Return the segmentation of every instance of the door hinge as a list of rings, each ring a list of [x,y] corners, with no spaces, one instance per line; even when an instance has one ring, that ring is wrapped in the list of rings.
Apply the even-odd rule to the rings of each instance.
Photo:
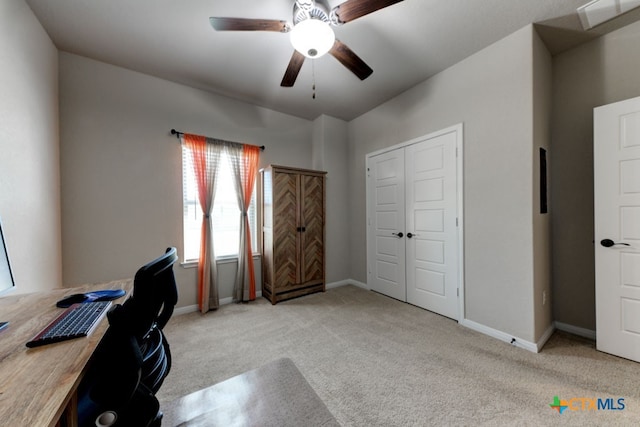
[[[456,227],[460,226],[459,225],[458,217],[456,217]]]
[[[457,293],[457,297],[459,297],[459,288],[456,289]]]

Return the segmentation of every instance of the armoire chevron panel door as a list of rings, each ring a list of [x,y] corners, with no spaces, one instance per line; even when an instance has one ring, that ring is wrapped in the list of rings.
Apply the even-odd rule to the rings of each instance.
[[[283,300],[325,290],[325,172],[271,165],[261,170],[262,182],[263,281],[262,294],[274,304]]]

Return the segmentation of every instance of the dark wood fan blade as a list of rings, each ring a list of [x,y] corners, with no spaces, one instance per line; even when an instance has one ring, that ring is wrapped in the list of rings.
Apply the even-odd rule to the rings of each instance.
[[[373,70],[345,44],[336,39],[332,49],[328,52],[347,68],[355,74],[360,80],[364,80],[372,74]]]
[[[292,87],[294,84],[306,57],[295,49],[281,83],[281,87]]]
[[[344,23],[352,21],[358,18],[400,2],[405,0],[348,0],[343,3],[333,8],[340,22]]]
[[[286,32],[290,29],[289,28],[286,21],[280,20],[254,19],[239,18],[219,17],[210,17],[210,23],[213,28],[218,31],[263,31]]]

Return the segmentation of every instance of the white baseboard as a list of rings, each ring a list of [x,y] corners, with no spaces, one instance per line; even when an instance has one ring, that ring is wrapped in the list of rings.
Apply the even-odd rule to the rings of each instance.
[[[174,315],[181,315],[199,311],[199,308],[197,304],[187,306],[174,309]],[[228,298],[223,298],[219,300],[219,304],[222,305],[230,304],[234,301],[232,297],[226,297]],[[257,290],[256,294],[256,298],[262,297],[262,292]]]
[[[536,353],[539,351],[537,343],[530,342],[503,332],[478,323],[467,319],[464,319],[458,322],[461,325],[476,331],[523,349]]]
[[[225,305],[231,304],[233,302],[233,298],[232,297],[229,297],[225,298],[219,299],[219,304],[220,306]]]
[[[181,307],[174,309],[173,315],[178,316],[176,315],[181,315],[199,311],[198,310],[198,305],[196,305],[198,304]]]
[[[592,340],[596,340],[596,331],[584,328],[579,327],[556,321],[555,324],[555,328],[561,331],[567,332],[576,335]]]
[[[536,352],[540,352],[540,351],[549,339],[552,336],[556,329],[555,324],[553,321],[552,323],[543,334],[541,338],[538,340],[536,344],[537,350]]]
[[[366,290],[370,290],[370,288],[364,283],[351,279],[348,279],[340,281],[337,282],[327,283],[325,287],[327,289],[331,289],[341,287],[341,286],[352,285],[359,287]]]

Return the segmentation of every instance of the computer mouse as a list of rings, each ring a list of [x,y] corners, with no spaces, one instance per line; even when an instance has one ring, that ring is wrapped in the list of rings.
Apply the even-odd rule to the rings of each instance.
[[[80,303],[86,300],[87,298],[88,297],[84,294],[80,293],[76,294],[73,294],[66,297],[60,300],[56,303],[56,306],[60,308],[66,308],[76,303]]]
[[[89,299],[85,302],[102,301],[109,301],[117,299],[125,295],[127,293],[121,289],[116,289],[114,290],[101,290],[90,292],[83,294]]]

